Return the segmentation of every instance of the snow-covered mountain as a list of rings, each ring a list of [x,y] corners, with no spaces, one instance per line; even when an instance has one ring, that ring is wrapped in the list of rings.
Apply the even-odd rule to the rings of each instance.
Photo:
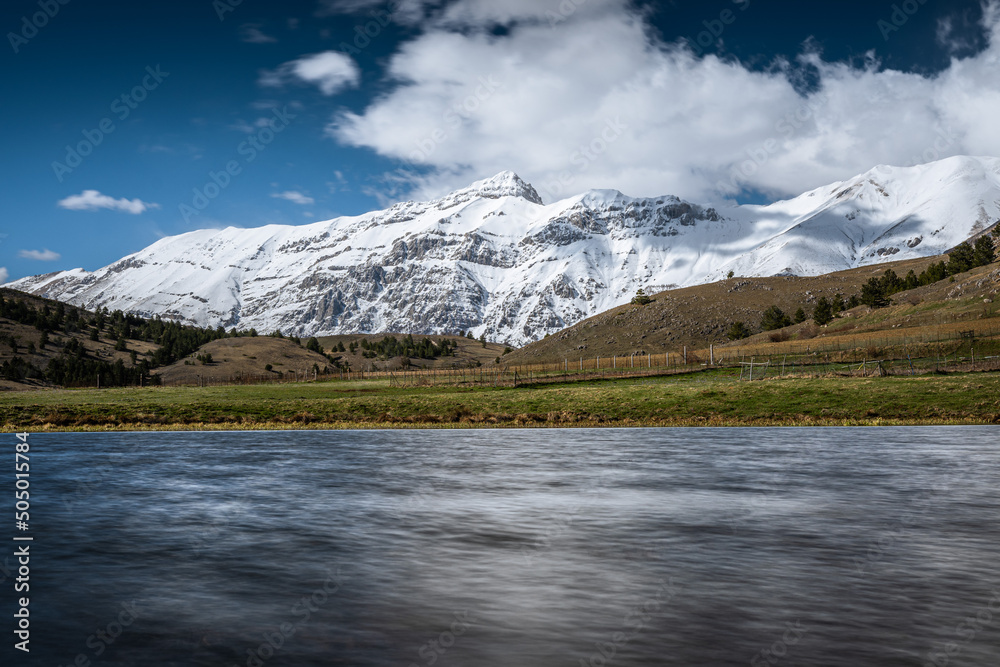
[[[593,191],[546,205],[531,186],[507,171],[434,201],[399,203],[386,210],[306,225],[196,231],[163,239],[94,273],[78,269],[19,279],[8,286],[93,309],[100,306],[178,319],[195,324],[312,335],[359,332],[472,333],[518,346],[629,300],[640,286],[650,293],[719,279],[731,271],[742,276],[814,275],[875,263],[942,253],[990,226],[1000,215],[1000,158],[957,157],[911,168],[886,167],[767,206],[740,206],[719,211],[671,197],[632,198],[612,190]]]

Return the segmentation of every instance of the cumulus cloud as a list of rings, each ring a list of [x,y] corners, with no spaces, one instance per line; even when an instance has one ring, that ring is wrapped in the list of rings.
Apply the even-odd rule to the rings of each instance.
[[[310,205],[316,202],[314,199],[297,191],[285,191],[283,192],[271,194],[272,197],[286,200],[299,205]]]
[[[92,211],[102,209],[115,210],[131,214],[140,214],[149,209],[159,208],[159,204],[145,202],[137,198],[130,200],[126,198],[117,199],[103,194],[96,190],[85,190],[80,194],[71,196],[57,202],[57,206],[70,210],[88,210]]]
[[[43,261],[55,261],[61,258],[61,254],[47,249],[41,250],[20,250],[18,254],[19,257],[32,260]]]
[[[779,62],[762,71],[733,60],[697,56],[686,43],[663,43],[625,0],[591,0],[587,3],[460,0],[442,7],[419,35],[401,46],[388,63],[389,90],[360,113],[340,112],[329,122],[328,134],[343,144],[369,149],[417,168],[389,178],[406,181],[407,196],[430,197],[508,168],[520,173],[547,201],[593,188],[616,188],[632,195],[674,194],[701,201],[713,201],[753,189],[775,197],[788,196],[860,173],[882,163],[909,165],[959,154],[1000,154],[1000,126],[994,120],[1000,101],[1000,80],[995,76],[1000,55],[1000,2],[993,0],[984,13],[989,46],[974,56],[953,59],[948,69],[931,76],[884,68],[871,53],[860,65],[825,61],[819,53],[805,51],[795,63]],[[804,93],[796,74],[805,66],[815,71],[817,83]],[[501,36],[468,27],[477,23],[502,22],[510,28]]]
[[[329,96],[349,87],[357,86],[360,81],[360,70],[355,62],[347,55],[333,50],[301,57],[296,60],[284,63],[274,70],[262,71],[259,82],[262,86],[279,87],[296,80],[316,85],[324,94]]]
[[[240,37],[243,42],[260,44],[267,43],[274,43],[279,40],[262,32],[261,28],[261,24],[254,24],[248,23],[240,26]]]
[[[4,267],[0,267],[0,284],[3,284],[7,282],[9,277],[9,271]]]

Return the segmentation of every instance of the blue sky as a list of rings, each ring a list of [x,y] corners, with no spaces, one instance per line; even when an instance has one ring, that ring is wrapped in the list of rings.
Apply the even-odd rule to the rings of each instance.
[[[854,175],[881,163],[908,165],[956,154],[1000,155],[998,58],[1000,7],[997,2],[939,1],[813,3],[787,0],[730,0],[635,2],[624,0],[315,0],[277,3],[260,0],[182,0],[166,3],[66,0],[6,1],[0,12],[5,38],[0,58],[6,156],[0,167],[3,222],[0,231],[0,276],[16,277],[78,267],[94,270],[166,236],[206,227],[300,224],[372,210],[401,199],[431,197],[510,168],[535,185],[547,202],[600,186],[639,196],[672,194],[702,202],[771,200]]]

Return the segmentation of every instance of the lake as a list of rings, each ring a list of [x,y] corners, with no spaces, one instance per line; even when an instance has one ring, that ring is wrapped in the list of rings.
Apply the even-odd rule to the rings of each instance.
[[[12,576],[4,576],[5,653],[25,665],[415,666],[794,665],[997,665],[1000,657],[1000,429],[993,427],[910,427],[906,428],[545,430],[64,434],[31,434],[31,656],[11,650]]]

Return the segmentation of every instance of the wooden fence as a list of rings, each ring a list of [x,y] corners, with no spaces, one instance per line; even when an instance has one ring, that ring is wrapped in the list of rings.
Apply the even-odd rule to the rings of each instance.
[[[197,381],[164,382],[164,386],[215,386],[292,383],[305,381],[388,382],[390,387],[450,386],[513,387],[542,383],[669,375],[714,369],[732,368],[736,379],[746,364],[769,365],[765,377],[829,373],[871,375],[872,365],[880,361],[883,374],[917,373],[938,370],[994,370],[1000,368],[1000,358],[976,354],[977,341],[1000,338],[1000,319],[981,322],[958,322],[933,328],[902,329],[865,333],[832,335],[803,340],[714,345],[698,349],[684,348],[669,352],[564,358],[561,362],[506,364],[459,368],[379,370],[375,361],[370,369],[334,370],[326,373],[303,369],[286,371],[282,374],[244,374],[236,376],[213,376],[208,366]],[[760,378],[756,370],[751,377]]]

